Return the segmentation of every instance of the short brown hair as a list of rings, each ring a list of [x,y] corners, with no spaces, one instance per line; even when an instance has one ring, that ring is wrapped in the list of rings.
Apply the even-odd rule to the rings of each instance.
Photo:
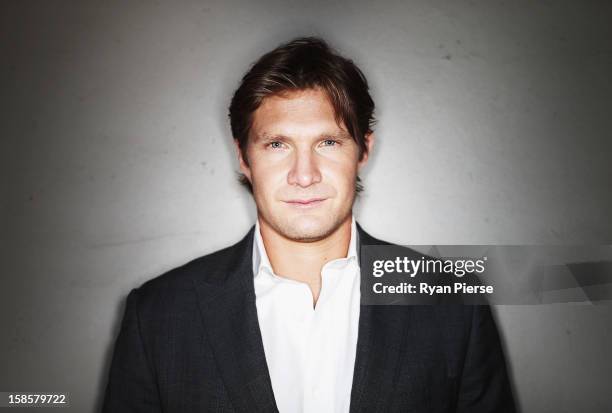
[[[284,92],[320,88],[327,94],[334,109],[338,123],[342,121],[359,148],[359,159],[367,152],[366,137],[371,132],[374,124],[374,102],[370,95],[367,80],[361,71],[352,61],[338,54],[322,38],[312,37],[300,37],[279,46],[261,57],[244,76],[231,101],[229,112],[232,134],[237,141],[244,160],[248,164],[246,149],[252,122],[252,115],[261,104],[264,98],[280,94]],[[240,173],[239,180],[252,192],[251,183]],[[357,176],[357,193],[362,189]]]

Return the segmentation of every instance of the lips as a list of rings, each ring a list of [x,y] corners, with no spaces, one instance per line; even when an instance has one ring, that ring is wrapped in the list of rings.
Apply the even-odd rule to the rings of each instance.
[[[326,200],[326,198],[311,198],[309,199],[294,199],[286,201],[285,202],[290,205],[292,206],[304,208],[307,207],[312,207],[321,204],[322,202]]]

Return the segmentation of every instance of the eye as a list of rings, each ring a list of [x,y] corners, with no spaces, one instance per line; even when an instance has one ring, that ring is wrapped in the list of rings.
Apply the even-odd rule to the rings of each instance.
[[[275,141],[268,143],[268,146],[273,149],[278,149],[282,148],[283,143],[279,141]]]
[[[326,139],[322,141],[323,146],[334,146],[338,144],[338,141],[337,141],[333,139]]]

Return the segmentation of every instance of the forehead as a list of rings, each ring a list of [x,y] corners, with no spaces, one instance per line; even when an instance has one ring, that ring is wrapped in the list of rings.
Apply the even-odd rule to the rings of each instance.
[[[255,138],[264,135],[271,135],[275,134],[292,135],[328,133],[342,133],[347,132],[342,122],[338,125],[336,120],[335,111],[326,93],[319,89],[304,90],[287,92],[281,95],[266,97],[253,115],[252,131]]]

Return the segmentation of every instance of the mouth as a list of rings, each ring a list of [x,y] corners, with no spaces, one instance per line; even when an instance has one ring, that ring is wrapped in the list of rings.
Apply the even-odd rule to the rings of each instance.
[[[285,201],[287,204],[293,207],[304,209],[305,208],[310,208],[315,207],[323,203],[326,199],[327,198],[313,198],[309,199],[296,199]]]

